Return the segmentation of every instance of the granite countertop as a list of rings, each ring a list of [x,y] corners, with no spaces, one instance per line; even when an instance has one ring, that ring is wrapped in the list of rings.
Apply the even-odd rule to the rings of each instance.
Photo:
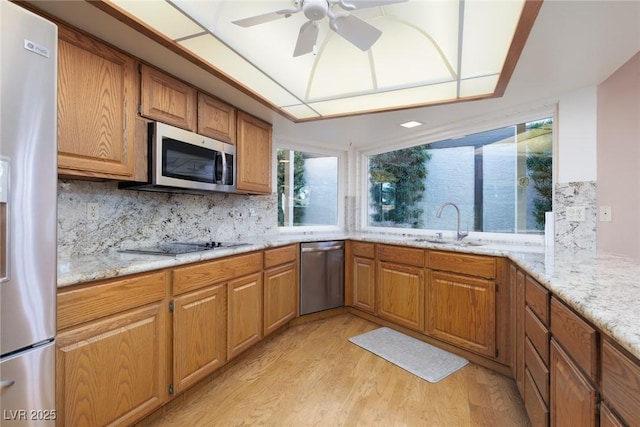
[[[609,254],[600,254],[592,256],[550,251],[541,246],[512,243],[484,242],[482,246],[463,246],[433,243],[411,236],[371,233],[343,233],[313,234],[284,234],[269,238],[262,237],[252,239],[249,245],[174,256],[141,255],[114,251],[85,257],[59,258],[57,283],[59,288],[79,283],[111,278],[202,261],[300,242],[349,239],[433,249],[443,249],[467,253],[508,257],[532,277],[539,281],[571,307],[637,357],[640,358],[640,265],[636,260]]]

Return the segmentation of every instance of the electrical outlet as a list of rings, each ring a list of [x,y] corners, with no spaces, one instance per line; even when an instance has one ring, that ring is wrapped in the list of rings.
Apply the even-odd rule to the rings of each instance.
[[[573,207],[567,207],[566,212],[566,218],[568,221],[581,222],[585,221],[586,217],[585,211],[585,207],[581,206],[579,207],[575,206],[571,206]]]
[[[88,203],[87,206],[87,220],[94,221],[99,219],[99,204],[97,203]]]
[[[599,211],[599,220],[602,222],[612,222],[612,213],[611,206],[600,206]]]

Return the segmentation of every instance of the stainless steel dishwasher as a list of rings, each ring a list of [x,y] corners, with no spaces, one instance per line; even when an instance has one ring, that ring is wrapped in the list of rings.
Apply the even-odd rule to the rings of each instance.
[[[322,242],[301,243],[300,303],[300,314],[302,315],[342,306],[344,305],[344,241],[326,241]]]

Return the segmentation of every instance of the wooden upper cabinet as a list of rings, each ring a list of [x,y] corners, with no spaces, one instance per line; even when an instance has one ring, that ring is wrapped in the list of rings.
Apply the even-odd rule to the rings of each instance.
[[[60,25],[59,30],[58,85],[58,173],[62,176],[130,180],[134,178],[135,152],[134,148],[137,93],[137,81],[136,64],[134,59],[90,37]]]
[[[141,69],[141,103],[140,114],[145,117],[195,132],[197,128],[196,124],[197,90],[193,87],[152,67],[142,64]]]
[[[232,106],[203,93],[198,92],[198,105],[197,109],[198,115],[197,133],[228,143],[236,145],[236,109]]]
[[[271,125],[238,110],[237,121],[237,191],[259,194],[271,194],[272,188],[272,129]]]

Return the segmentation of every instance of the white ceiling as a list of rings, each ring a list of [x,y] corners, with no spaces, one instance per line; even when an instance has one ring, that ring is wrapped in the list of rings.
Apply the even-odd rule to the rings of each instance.
[[[309,146],[345,150],[349,147],[363,151],[418,141],[442,129],[466,126],[470,122],[481,120],[485,117],[499,117],[528,112],[547,105],[552,105],[564,94],[601,83],[640,50],[640,0],[610,1],[545,0],[503,98],[466,102],[390,112],[298,123],[293,123],[246,94],[139,34],[94,7],[74,1],[32,1],[35,5],[159,67],[212,93],[246,111],[273,123],[275,143],[299,143]],[[416,120],[426,124],[410,130],[398,125],[409,120]]]

